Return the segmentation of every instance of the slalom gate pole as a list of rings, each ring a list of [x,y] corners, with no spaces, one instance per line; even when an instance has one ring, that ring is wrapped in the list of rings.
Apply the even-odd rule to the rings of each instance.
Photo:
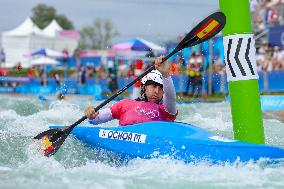
[[[256,65],[255,53],[256,53],[254,40],[251,27],[251,21],[249,5],[249,0],[219,0],[220,10],[226,15],[227,23],[223,31],[224,36],[223,41],[225,57],[227,77],[229,88],[234,133],[235,139],[247,142],[263,144],[265,140],[264,133],[259,91],[258,86],[258,75]]]

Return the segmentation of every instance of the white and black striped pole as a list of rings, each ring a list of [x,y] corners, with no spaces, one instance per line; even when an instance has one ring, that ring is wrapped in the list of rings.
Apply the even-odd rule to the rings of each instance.
[[[252,32],[249,5],[249,0],[219,0],[221,10],[226,16],[227,22],[223,32],[224,36],[223,40],[226,66],[227,78],[229,87],[234,133],[235,139],[253,143],[264,143],[264,135],[263,124],[258,85],[258,75],[256,67],[255,53],[255,43]]]

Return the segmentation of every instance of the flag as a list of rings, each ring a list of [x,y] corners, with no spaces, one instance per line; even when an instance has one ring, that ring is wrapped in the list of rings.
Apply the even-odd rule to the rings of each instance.
[[[218,22],[212,18],[210,19],[198,30],[197,30],[194,34],[201,39],[206,37],[217,29],[220,25],[220,23]]]

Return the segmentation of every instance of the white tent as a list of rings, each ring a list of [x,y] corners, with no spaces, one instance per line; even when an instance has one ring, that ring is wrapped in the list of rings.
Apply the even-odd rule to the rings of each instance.
[[[78,46],[79,40],[79,36],[78,32],[70,31],[78,34],[74,36],[66,34],[65,30],[62,29],[55,20],[50,23],[43,31],[35,25],[29,17],[24,22],[14,29],[2,33],[1,39],[2,41],[2,46],[6,55],[6,61],[4,65],[6,67],[11,67],[20,62],[23,67],[28,67],[32,59],[27,57],[23,56],[26,52],[30,52],[42,48],[48,48],[53,49],[60,52],[64,49],[67,49],[71,54]]]
[[[52,21],[47,27],[43,29],[43,33],[48,36],[53,37],[55,37],[57,33],[58,32],[63,30],[63,28],[58,24],[56,20],[52,20]]]
[[[39,35],[43,35],[43,33],[40,28],[37,27],[28,16],[24,22],[14,29],[11,30],[6,32],[3,32],[2,35],[7,36],[27,36],[31,34]]]
[[[24,53],[32,50],[40,48],[42,44],[43,44],[47,45],[51,43],[50,38],[43,33],[42,30],[35,25],[30,18],[27,18],[24,22],[14,29],[2,33],[2,46],[5,52],[6,56],[5,68],[6,67],[11,67],[15,65],[17,63],[21,62],[22,66],[27,67],[29,66],[29,59],[24,57],[23,56]]]
[[[64,49],[68,50],[70,52],[74,52],[74,51],[78,46],[79,38],[80,36],[78,32],[73,31],[65,30],[58,24],[56,20],[53,20],[47,27],[43,29],[43,33],[48,36],[52,38],[53,38],[53,46],[49,48],[51,48],[57,51],[61,51]]]

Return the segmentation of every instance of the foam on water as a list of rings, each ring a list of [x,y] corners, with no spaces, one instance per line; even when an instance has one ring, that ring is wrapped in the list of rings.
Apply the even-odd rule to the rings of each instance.
[[[35,188],[107,188],[115,188],[119,189],[130,188],[217,188],[284,188],[284,162],[267,163],[267,160],[261,160],[256,163],[242,163],[237,161],[233,164],[213,165],[208,162],[192,163],[188,164],[166,157],[147,160],[138,158],[127,163],[117,161],[113,154],[100,150],[91,150],[70,136],[55,156],[50,158],[45,157],[41,154],[39,141],[35,141],[31,138],[42,131],[46,130],[49,125],[70,125],[83,115],[83,109],[75,105],[60,102],[52,106],[48,104],[43,106],[40,102],[31,100],[35,97],[22,97],[20,101],[25,105],[20,111],[15,107],[19,100],[6,96],[4,100],[0,96],[0,103],[5,101],[5,108],[0,108],[0,189]],[[177,120],[194,124],[226,137],[233,138],[230,110],[229,104],[221,103],[215,104],[185,104],[179,105],[179,116]],[[274,119],[265,119],[264,123],[267,143],[284,147],[284,123]],[[117,121],[113,121],[104,125],[117,125]],[[30,106],[34,109],[27,115],[22,112],[29,112]],[[89,125],[85,121],[83,125]]]

